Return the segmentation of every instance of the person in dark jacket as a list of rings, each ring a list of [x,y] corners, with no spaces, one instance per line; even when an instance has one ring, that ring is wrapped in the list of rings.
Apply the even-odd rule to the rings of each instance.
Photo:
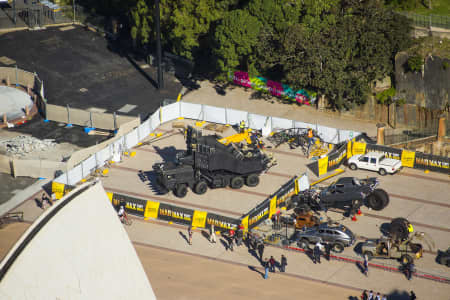
[[[259,243],[258,241],[258,245],[257,248],[260,259],[262,262],[264,250],[264,244],[261,240]]]
[[[270,265],[270,270],[271,272],[275,272],[275,266],[276,262],[273,256],[271,256],[269,261]]]
[[[283,254],[281,257],[280,271],[283,272],[285,272],[285,268],[287,265],[287,259]]]

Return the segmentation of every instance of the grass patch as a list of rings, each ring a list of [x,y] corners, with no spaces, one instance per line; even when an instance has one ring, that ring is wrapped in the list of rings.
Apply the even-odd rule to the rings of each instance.
[[[430,54],[444,58],[450,59],[450,41],[449,39],[434,37],[423,37],[415,40],[415,42],[413,46],[406,51],[411,55],[419,54],[420,56],[425,57]]]
[[[417,7],[409,11],[412,12],[425,15],[433,14],[434,15],[450,16],[450,1],[448,0],[431,0],[431,5],[432,9],[429,9],[426,5],[425,7],[424,3],[428,4],[428,0],[425,0],[421,1],[417,1]]]

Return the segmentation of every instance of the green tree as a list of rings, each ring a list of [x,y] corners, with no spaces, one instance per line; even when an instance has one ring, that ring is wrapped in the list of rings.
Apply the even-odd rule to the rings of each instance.
[[[150,39],[150,34],[152,33],[151,26],[153,23],[153,6],[149,6],[146,0],[138,0],[135,7],[131,11],[131,35],[134,41],[139,42],[142,46],[148,43]]]
[[[254,65],[254,48],[257,43],[260,30],[262,26],[261,22],[255,17],[250,15],[247,11],[238,9],[239,10],[234,10],[226,14],[217,27],[214,35],[215,41],[215,46],[214,50],[217,60],[217,65],[220,72],[225,72],[240,67],[245,70],[248,70],[249,66]]]

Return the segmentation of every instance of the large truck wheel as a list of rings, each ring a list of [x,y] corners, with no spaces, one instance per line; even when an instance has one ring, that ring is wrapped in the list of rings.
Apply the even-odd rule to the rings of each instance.
[[[409,237],[408,226],[409,222],[404,218],[396,218],[391,221],[389,232],[394,239],[405,240]]]
[[[208,189],[208,185],[207,185],[206,181],[202,180],[195,184],[194,191],[197,194],[201,195],[205,193],[206,193],[207,189]]]
[[[178,184],[175,189],[174,192],[175,196],[182,198],[186,196],[188,189],[186,184]]]
[[[379,193],[385,196],[383,198],[382,196],[384,206],[383,208],[387,207],[390,201],[389,195],[388,194],[385,190],[381,189],[375,189],[375,191],[373,192]]]
[[[260,180],[258,174],[252,174],[248,176],[247,175],[246,181],[246,185],[250,187],[254,187],[258,185]]]
[[[240,176],[236,176],[232,178],[230,184],[231,188],[236,189],[240,189],[244,184],[244,179]]]
[[[375,210],[378,211],[382,210],[387,205],[388,201],[387,194],[384,193],[377,189],[367,197],[367,203],[370,208]]]

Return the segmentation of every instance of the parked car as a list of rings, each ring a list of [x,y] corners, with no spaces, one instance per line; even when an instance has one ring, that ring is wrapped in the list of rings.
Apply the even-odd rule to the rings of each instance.
[[[304,227],[303,229],[295,232],[294,236],[294,240],[300,248],[304,249],[308,249],[310,244],[314,244],[319,241],[331,244],[331,251],[338,253],[341,253],[344,249],[344,247],[352,246],[355,242],[356,238],[354,234],[348,228],[343,225],[334,223],[336,224],[323,223],[323,224],[309,228]]]
[[[445,251],[438,250],[437,261],[439,263],[448,267],[450,267],[450,247]]]
[[[351,157],[348,161],[348,165],[351,170],[364,169],[373,171],[377,171],[379,174],[383,176],[387,174],[393,174],[399,171],[402,167],[401,161],[389,158],[386,158],[384,154],[379,152],[370,152],[363,155],[355,155]]]

